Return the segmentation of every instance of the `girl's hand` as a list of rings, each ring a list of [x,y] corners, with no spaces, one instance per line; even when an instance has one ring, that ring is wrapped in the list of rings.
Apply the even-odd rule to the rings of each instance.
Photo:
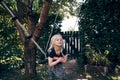
[[[57,60],[60,62],[64,61],[63,60],[62,56],[61,58],[60,56]]]

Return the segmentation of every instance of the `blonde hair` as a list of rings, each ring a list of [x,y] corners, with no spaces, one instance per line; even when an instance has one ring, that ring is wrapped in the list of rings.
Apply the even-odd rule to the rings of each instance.
[[[52,49],[53,47],[54,49],[54,43],[56,39],[59,35],[61,37],[63,36],[60,34],[54,34],[56,35],[52,36],[50,43],[50,45],[48,51]],[[64,44],[63,38],[62,37],[63,44]],[[63,50],[63,45],[62,47]]]

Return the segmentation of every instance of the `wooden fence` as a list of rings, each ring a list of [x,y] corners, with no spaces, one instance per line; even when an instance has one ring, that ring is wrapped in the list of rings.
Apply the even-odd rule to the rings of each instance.
[[[80,52],[80,40],[79,36],[80,36],[78,31],[73,31],[75,32],[71,31],[67,31],[69,32],[61,32],[62,35],[65,42],[64,46],[67,52],[68,53],[69,53],[71,58],[75,58],[79,56]]]

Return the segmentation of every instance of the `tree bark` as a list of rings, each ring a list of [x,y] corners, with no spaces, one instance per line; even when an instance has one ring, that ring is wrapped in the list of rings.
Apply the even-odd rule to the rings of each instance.
[[[27,44],[26,43],[24,50],[24,61],[25,69],[25,73],[26,77],[36,76],[34,75],[38,74],[36,72],[36,50],[35,46]]]
[[[36,26],[35,30],[33,34],[33,39],[35,39],[37,41],[39,38],[41,34],[43,28],[43,24],[46,22],[47,16],[49,12],[50,7],[52,2],[52,0],[44,0],[43,6],[41,12],[39,20],[37,25]]]

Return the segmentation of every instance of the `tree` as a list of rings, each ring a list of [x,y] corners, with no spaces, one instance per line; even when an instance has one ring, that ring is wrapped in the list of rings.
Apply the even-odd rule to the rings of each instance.
[[[40,35],[42,35],[41,33],[43,28],[43,24],[45,23],[50,7],[50,6],[52,2],[52,0],[45,0],[43,4],[43,8],[42,8],[40,16],[39,21],[35,27],[34,21],[33,23],[31,16],[32,14],[32,6],[33,0],[29,1],[23,0],[23,2],[26,6],[26,12],[24,13],[28,13],[27,14],[26,18],[28,19],[27,25],[28,23],[28,30],[31,35],[32,33],[32,38],[36,41],[38,41]],[[20,28],[18,29],[20,34],[21,39],[24,44],[24,57],[25,69],[25,73],[27,76],[36,75],[36,48],[34,44],[31,40],[26,39],[24,33],[23,35],[23,30],[22,32]],[[25,12],[20,11],[23,13]],[[19,6],[18,9],[20,8]],[[18,26],[19,28],[19,25]]]
[[[120,28],[120,13],[119,15],[120,11],[120,1],[116,0],[86,0],[86,1],[83,5],[81,9],[81,11],[79,15],[80,17],[80,30],[82,34],[82,39],[85,39],[83,40],[84,46],[83,46],[85,50],[85,44],[89,44],[97,51],[99,51],[100,50],[103,54],[105,50],[107,50],[109,51],[109,55],[107,56],[114,66],[117,64],[119,64],[120,58],[118,57],[119,55],[119,51],[120,47],[119,42],[119,38],[120,32],[119,34]]]
[[[32,8],[33,0],[27,0],[29,1],[24,0],[20,1],[21,0],[17,0],[17,5],[18,3],[17,7],[19,14],[20,17],[21,15],[23,19],[24,18],[27,22],[27,26],[29,34],[32,34],[32,38],[36,41],[38,41],[40,34],[43,35],[41,34],[43,27],[43,25],[47,19],[48,11],[49,13],[50,6],[52,2],[52,0],[45,0],[43,4],[43,8],[42,8],[39,20],[41,20],[36,24],[38,25],[35,25],[35,21],[34,23],[32,16],[33,18]],[[28,39],[26,38],[27,36],[23,33],[25,32],[21,29],[20,25],[17,24],[17,28],[19,32],[20,38],[21,39],[24,46],[24,57],[25,71],[25,75],[29,77],[29,76],[34,75],[32,76],[36,75],[36,46],[34,44],[31,40],[32,39]]]

